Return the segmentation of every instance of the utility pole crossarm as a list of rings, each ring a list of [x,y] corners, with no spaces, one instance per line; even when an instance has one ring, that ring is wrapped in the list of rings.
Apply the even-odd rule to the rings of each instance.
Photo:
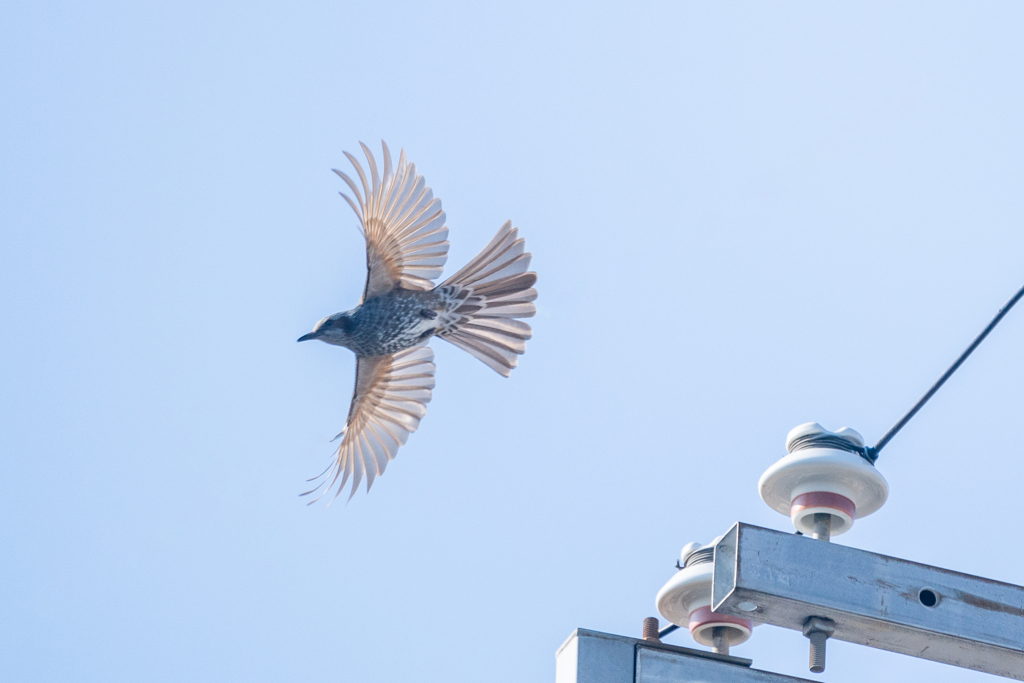
[[[738,523],[715,545],[712,609],[716,612],[801,631],[808,618],[817,617],[835,622],[833,638],[1024,681],[1024,587],[1013,585],[795,535]]]

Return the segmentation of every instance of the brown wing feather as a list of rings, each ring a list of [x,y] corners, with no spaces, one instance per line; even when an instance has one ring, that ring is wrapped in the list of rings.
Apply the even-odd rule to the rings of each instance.
[[[339,436],[343,437],[331,467],[320,476],[326,479],[306,495],[327,486],[314,502],[327,493],[339,482],[335,497],[352,478],[351,499],[365,474],[368,492],[376,477],[383,473],[387,465],[396,455],[398,449],[418,427],[435,386],[433,352],[428,346],[417,346],[392,355],[357,358],[357,366],[355,388],[345,428]]]
[[[417,174],[414,164],[408,163],[403,149],[396,167],[392,167],[391,156],[386,144],[382,143],[384,160],[383,177],[379,173],[375,158],[366,146],[360,142],[371,171],[369,180],[357,159],[349,153],[345,154],[355,168],[362,188],[344,173],[334,170],[347,184],[355,199],[341,193],[359,217],[367,245],[367,278],[363,299],[379,296],[396,287],[413,290],[427,290],[433,288],[433,281],[441,275],[449,247],[445,217],[440,200],[433,197],[422,176]]]

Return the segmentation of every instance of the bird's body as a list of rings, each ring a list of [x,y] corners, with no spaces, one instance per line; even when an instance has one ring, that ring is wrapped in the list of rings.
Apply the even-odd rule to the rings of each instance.
[[[348,348],[360,356],[380,356],[400,352],[428,339],[438,326],[438,314],[445,309],[441,294],[435,290],[427,291],[413,291],[397,288],[382,295],[368,299],[354,309],[327,318],[319,329],[323,334],[319,337],[323,342]]]
[[[357,359],[356,384],[342,440],[327,478],[327,493],[340,478],[339,493],[351,475],[353,496],[364,474],[368,490],[424,416],[434,383],[433,353],[425,344],[435,335],[469,352],[503,376],[509,376],[532,333],[529,325],[519,319],[533,316],[536,274],[528,271],[530,255],[508,220],[487,247],[471,262],[439,286],[432,286],[447,258],[447,229],[441,205],[402,154],[394,170],[385,144],[383,179],[369,150],[363,145],[371,171],[371,183],[354,156],[345,153],[356,169],[363,191],[345,174],[335,171],[350,186],[356,201],[343,194],[359,218],[367,243],[367,281],[362,301],[356,308],[326,317],[298,341],[316,339],[353,350]]]

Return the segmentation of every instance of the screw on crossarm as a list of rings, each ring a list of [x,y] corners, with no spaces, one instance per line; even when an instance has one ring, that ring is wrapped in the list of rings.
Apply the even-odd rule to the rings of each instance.
[[[655,617],[647,617],[643,619],[642,636],[643,640],[656,642],[660,642],[659,627],[659,620]]]
[[[831,620],[823,617],[811,616],[804,622],[803,633],[810,640],[809,669],[812,673],[822,673],[825,669],[826,640],[834,633],[835,623]]]

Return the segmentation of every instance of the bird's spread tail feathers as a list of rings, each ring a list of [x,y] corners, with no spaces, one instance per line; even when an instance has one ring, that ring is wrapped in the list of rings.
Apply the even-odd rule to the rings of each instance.
[[[538,295],[533,286],[537,278],[535,272],[528,272],[531,254],[525,251],[525,240],[518,237],[518,230],[507,220],[487,247],[464,267],[436,289],[445,296],[446,304],[436,335],[468,352],[502,375],[509,376],[532,333],[530,326],[518,318],[532,317],[536,311],[534,301]]]

